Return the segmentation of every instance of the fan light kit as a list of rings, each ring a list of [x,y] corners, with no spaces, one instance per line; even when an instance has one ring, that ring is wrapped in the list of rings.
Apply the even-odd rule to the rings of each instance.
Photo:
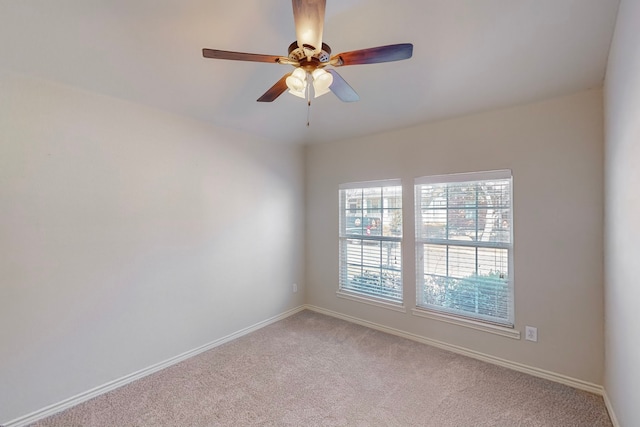
[[[286,78],[286,84],[289,89],[290,94],[306,99],[309,85],[308,73],[303,68],[297,67],[291,75]],[[330,87],[333,81],[333,76],[324,70],[317,68],[309,75],[313,78],[314,97],[316,98],[330,92]]]
[[[262,62],[291,65],[295,68],[293,72],[286,74],[259,98],[257,102],[272,102],[288,89],[290,94],[306,99],[310,105],[311,87],[316,98],[331,91],[343,102],[359,101],[359,97],[350,85],[333,69],[324,69],[329,66],[335,67],[396,61],[411,58],[414,45],[408,43],[388,45],[346,52],[331,56],[331,48],[322,42],[326,0],[292,0],[293,11],[297,40],[289,46],[287,57],[210,49],[203,49],[204,58]]]

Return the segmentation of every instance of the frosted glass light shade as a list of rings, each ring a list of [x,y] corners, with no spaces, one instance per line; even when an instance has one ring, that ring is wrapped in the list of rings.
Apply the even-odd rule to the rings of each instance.
[[[294,90],[290,89],[288,92],[293,95],[301,98],[306,99],[306,91],[304,88],[301,90]]]
[[[307,83],[307,72],[300,68],[296,68],[290,76],[286,80],[286,84],[289,89],[289,93],[302,98],[305,98],[305,95]]]
[[[333,76],[329,73],[322,69],[317,69],[313,71],[312,76],[313,77],[314,97],[316,98],[325,94],[330,91],[330,87],[333,82]]]

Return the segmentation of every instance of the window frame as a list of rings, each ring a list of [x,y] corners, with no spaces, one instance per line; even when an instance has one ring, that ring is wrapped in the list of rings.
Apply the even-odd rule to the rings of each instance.
[[[414,180],[414,198],[416,277],[416,307],[413,311],[415,315],[484,330],[518,338],[512,331],[515,327],[514,269],[513,208],[513,178],[512,171],[508,169],[500,170],[439,175],[421,177]],[[425,303],[422,294],[426,285],[424,256],[426,245],[439,245],[445,247],[448,252],[448,246],[470,247],[477,248],[500,249],[507,249],[507,267],[508,313],[506,319],[471,313],[434,304]],[[508,219],[509,227],[508,242],[460,241],[446,237],[442,239],[424,237],[421,228],[423,224],[422,187],[426,185],[438,185],[447,186],[463,183],[475,183],[494,180],[509,180],[509,215]],[[446,212],[449,212],[449,197],[447,196]],[[479,264],[477,258],[474,267],[477,273]],[[456,278],[447,272],[447,277]],[[476,201],[475,210],[479,208]],[[449,218],[447,213],[447,230]]]
[[[339,199],[339,219],[338,236],[339,244],[338,287],[337,296],[343,298],[398,311],[405,312],[403,303],[404,293],[402,251],[404,235],[402,214],[403,206],[402,195],[404,190],[401,179],[386,179],[382,180],[355,182],[340,184],[338,193]],[[364,251],[365,242],[375,242],[380,244],[380,256],[379,261],[381,273],[383,269],[383,242],[397,243],[397,253],[400,258],[399,266],[391,271],[396,273],[395,282],[397,297],[389,296],[372,292],[359,291],[343,280],[348,277],[348,269],[349,265],[347,256],[348,244],[349,240],[360,240]],[[346,199],[346,190],[362,190],[364,199],[364,192],[371,189],[380,189],[379,205],[369,209],[380,211],[379,225],[380,229],[380,235],[367,235],[363,233],[347,232],[347,217],[349,212],[353,213],[353,207]],[[384,210],[399,210],[400,218],[399,236],[384,235],[384,227],[385,223]],[[400,207],[389,208],[384,206],[384,191],[385,187],[396,187],[400,194]],[[363,260],[365,256],[363,251],[360,257],[362,269],[366,267]],[[363,203],[356,211],[366,211]]]

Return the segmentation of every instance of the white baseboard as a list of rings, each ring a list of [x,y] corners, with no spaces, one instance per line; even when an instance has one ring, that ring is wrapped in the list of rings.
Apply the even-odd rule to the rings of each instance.
[[[603,395],[604,400],[608,413],[613,425],[613,427],[619,427],[621,426],[617,419],[617,418],[613,409],[613,407],[606,391],[605,389]]]
[[[305,308],[316,312],[344,320],[394,335],[429,345],[493,364],[556,382],[578,389],[590,392],[598,395],[605,396],[604,389],[601,385],[595,384],[560,374],[500,358],[458,346],[435,340],[382,325],[372,322],[307,304]]]
[[[300,306],[226,336],[214,341],[166,360],[97,387],[31,413],[8,422],[1,425],[4,427],[23,427],[86,401],[139,379],[166,368],[233,340],[250,333],[302,311],[307,307]]]

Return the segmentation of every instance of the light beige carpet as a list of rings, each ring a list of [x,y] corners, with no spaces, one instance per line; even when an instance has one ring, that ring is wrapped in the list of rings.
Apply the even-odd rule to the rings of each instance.
[[[41,421],[36,426],[392,426],[476,427],[485,426],[564,426],[588,427],[611,426],[602,397],[356,325],[309,311],[304,311],[291,317]]]

